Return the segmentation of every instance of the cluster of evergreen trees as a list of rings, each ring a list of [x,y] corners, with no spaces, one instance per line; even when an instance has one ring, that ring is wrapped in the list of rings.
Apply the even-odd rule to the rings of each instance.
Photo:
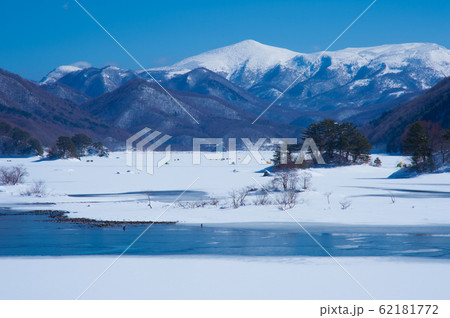
[[[331,119],[326,119],[317,123],[311,123],[307,128],[304,134],[304,138],[312,138],[318,147],[327,163],[342,164],[368,162],[370,159],[369,155],[372,148],[372,146],[369,142],[368,138],[361,134],[358,129],[357,125],[350,122],[339,123]]]
[[[0,122],[0,155],[8,156],[12,155],[23,156],[37,155],[42,156],[44,155],[44,148],[39,140],[31,136],[31,134],[20,128],[5,122]],[[47,157],[51,159],[64,158],[79,158],[82,156],[89,155],[108,156],[110,151],[100,142],[93,142],[90,137],[84,134],[77,134],[72,137],[64,136],[60,136],[50,150]]]
[[[403,140],[403,152],[406,154],[411,155],[411,159],[415,170],[423,172],[426,171],[431,171],[435,169],[436,165],[445,165],[450,164],[450,129],[445,130],[439,129],[437,132],[432,129],[426,129],[424,123],[420,122],[414,122],[407,130],[406,136]],[[431,131],[432,136],[429,135]]]
[[[77,134],[72,137],[64,136],[60,136],[50,150],[47,157],[51,159],[64,158],[79,158],[86,155],[97,155],[101,157],[110,155],[108,149],[100,142],[93,142],[91,138],[84,134]]]
[[[33,137],[26,131],[18,127],[9,124],[5,122],[0,122],[0,155],[16,155],[20,156],[37,155],[43,155],[43,148],[39,140]]]
[[[358,129],[357,125],[350,122],[346,122],[340,123],[332,119],[326,119],[319,122],[310,124],[306,129],[303,135],[303,139],[309,138],[313,139],[327,164],[337,164],[341,165],[367,162],[371,159],[369,155],[372,146],[369,142],[368,138],[361,134]],[[295,153],[299,151],[302,145],[293,145],[288,147],[287,156],[287,166],[292,166],[295,159]],[[275,153],[274,160],[275,165],[279,165],[282,154],[278,149]]]

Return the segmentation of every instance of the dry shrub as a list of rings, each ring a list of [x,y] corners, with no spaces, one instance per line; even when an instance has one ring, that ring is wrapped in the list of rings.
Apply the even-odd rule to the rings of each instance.
[[[17,165],[19,166],[14,166],[9,168],[3,167],[0,168],[0,183],[6,185],[14,185],[18,184],[23,183],[25,178],[28,174],[27,170],[21,165]]]
[[[42,180],[37,180],[39,181],[34,181],[33,184],[28,187],[25,191],[21,192],[21,195],[24,196],[28,196],[45,197],[47,194],[47,190],[45,182]]]

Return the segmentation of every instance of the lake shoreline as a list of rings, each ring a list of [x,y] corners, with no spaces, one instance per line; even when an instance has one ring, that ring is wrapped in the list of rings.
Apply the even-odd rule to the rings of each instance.
[[[64,223],[79,224],[88,225],[92,227],[110,227],[117,226],[140,225],[149,225],[154,224],[163,225],[161,224],[172,225],[179,223],[175,221],[121,221],[99,220],[92,219],[86,218],[72,218],[67,215],[71,212],[59,210],[41,210],[19,211],[8,209],[12,213],[0,213],[0,217],[2,216],[15,215],[47,215],[50,221],[58,223]]]

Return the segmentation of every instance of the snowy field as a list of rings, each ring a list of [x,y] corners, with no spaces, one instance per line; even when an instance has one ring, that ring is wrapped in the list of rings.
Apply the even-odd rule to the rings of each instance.
[[[137,257],[124,256],[91,288],[80,299],[370,299],[368,295],[338,266],[329,258],[313,258],[291,257],[285,258],[253,257]],[[80,296],[90,283],[116,258],[112,257],[60,257],[58,258],[8,258],[0,259],[0,299],[74,299]],[[339,258],[340,262],[369,292],[376,299],[450,299],[449,261],[414,259],[366,258]]]
[[[177,221],[183,224],[216,224],[256,226],[261,222],[266,226],[282,226],[294,219],[275,205],[254,206],[252,195],[248,197],[246,206],[234,209],[229,206],[229,191],[247,186],[259,187],[270,183],[271,177],[263,177],[262,171],[269,167],[270,153],[266,153],[266,163],[238,164],[232,165],[220,160],[203,160],[202,165],[192,165],[191,153],[173,153],[171,161],[150,175],[125,166],[125,153],[112,153],[109,158],[88,158],[52,161],[41,161],[37,159],[0,158],[1,166],[24,165],[29,173],[24,185],[0,187],[0,206],[21,210],[48,209],[69,211],[69,217],[105,220]],[[125,255],[81,297],[88,299],[367,299],[370,297],[329,257],[154,256],[129,256]],[[426,175],[409,179],[386,179],[397,170],[396,165],[406,158],[380,155],[383,165],[377,168],[369,165],[311,169],[312,185],[310,189],[299,194],[299,203],[288,212],[298,221],[325,224],[370,225],[449,225],[450,173]],[[73,299],[78,297],[94,279],[108,267],[115,258],[111,256],[70,257],[0,257],[0,299]],[[450,260],[403,257],[340,257],[339,262],[377,299],[449,299]],[[192,209],[171,205],[173,198],[159,200],[158,191],[183,191],[189,188],[189,192],[179,200],[207,200],[210,195],[219,199],[219,205]],[[34,180],[45,180],[48,194],[42,197],[20,195]],[[149,208],[145,192],[152,192],[152,209]],[[339,203],[343,200],[351,201],[351,206],[344,210]]]
[[[202,160],[202,165],[193,165],[191,153],[173,153],[171,161],[150,175],[126,166],[124,153],[112,153],[108,159],[96,157],[53,161],[40,161],[36,158],[22,159],[0,159],[1,166],[23,164],[29,172],[26,185],[0,187],[0,206],[22,209],[48,209],[70,211],[69,217],[80,217],[102,220],[177,221],[181,223],[220,223],[293,222],[293,218],[275,206],[254,206],[252,194],[246,200],[247,205],[236,209],[230,207],[229,191],[247,186],[259,187],[269,184],[272,177],[263,177],[260,171],[270,166],[266,161],[262,165],[253,160],[247,165],[240,164],[245,154],[237,155],[242,156],[236,165],[231,165],[225,160]],[[383,165],[377,168],[367,165],[332,168],[311,168],[312,184],[310,190],[300,193],[297,206],[288,211],[297,221],[347,224],[416,225],[450,224],[449,208],[450,192],[450,173],[426,175],[409,179],[386,179],[398,169],[395,165],[406,158],[380,155]],[[201,198],[207,201],[209,196],[220,199],[219,207],[211,206],[185,209],[175,205],[170,206],[172,200],[158,203],[158,195],[153,195],[151,210],[145,194],[122,194],[132,192],[152,192],[176,190],[183,191],[189,187],[189,191],[205,191]],[[44,197],[28,197],[20,195],[34,180],[44,180],[49,194]],[[343,211],[340,201],[351,201],[351,206]],[[179,201],[194,199],[186,194]],[[34,203],[53,203],[54,205],[34,205]],[[265,153],[267,160],[271,158],[272,153]],[[84,194],[80,198],[67,195]],[[93,194],[110,194],[106,196],[98,196]]]

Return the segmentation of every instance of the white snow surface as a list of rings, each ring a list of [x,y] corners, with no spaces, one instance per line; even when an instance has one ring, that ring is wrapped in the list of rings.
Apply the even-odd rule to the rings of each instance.
[[[246,154],[239,152],[237,165],[230,165],[227,161],[203,159],[201,165],[192,165],[192,154],[187,152],[175,152],[167,165],[155,170],[154,176],[125,165],[125,153],[111,153],[109,158],[92,157],[88,158],[51,161],[39,161],[35,158],[19,159],[0,158],[0,166],[23,164],[29,172],[27,183],[15,186],[0,186],[0,206],[22,209],[42,209],[42,205],[33,205],[33,203],[55,203],[47,209],[70,211],[69,217],[80,217],[103,220],[175,221],[192,224],[225,223],[271,223],[275,226],[294,221],[290,215],[300,222],[335,223],[339,224],[416,225],[450,224],[450,216],[448,207],[450,187],[450,173],[424,175],[409,179],[386,179],[396,170],[397,163],[407,160],[402,157],[378,155],[383,163],[382,168],[368,165],[309,169],[312,176],[312,185],[310,189],[299,194],[297,205],[287,213],[279,209],[276,205],[254,206],[254,195],[249,195],[244,206],[233,210],[230,204],[229,191],[249,186],[258,188],[271,182],[272,177],[263,177],[259,171],[269,167],[268,163],[260,164],[253,160],[247,165],[242,164]],[[185,190],[198,178],[189,190],[206,192],[208,196],[218,197],[222,208],[209,205],[202,208],[183,208],[169,202],[159,202],[155,196],[152,200],[152,210],[147,206],[147,195],[119,195],[119,193],[140,191]],[[44,180],[48,188],[48,195],[44,197],[20,196],[21,192],[32,184],[33,180]],[[340,203],[344,200],[352,201],[350,207],[343,210]],[[99,193],[112,193],[117,195],[99,197],[92,195]],[[86,197],[69,197],[68,194],[87,194]],[[264,155],[269,161],[272,153],[267,151]],[[326,200],[329,192],[330,203]],[[180,201],[188,198],[181,196]]]
[[[153,209],[148,208],[145,198],[134,195],[118,195],[110,197],[68,197],[67,194],[117,193],[137,191],[184,190],[199,177],[190,190],[204,191],[219,198],[223,206],[227,205],[229,190],[248,186],[257,186],[270,182],[271,177],[263,177],[259,171],[270,166],[252,161],[247,165],[243,165],[245,153],[238,153],[238,164],[232,165],[219,159],[203,160],[201,165],[192,165],[192,153],[174,152],[171,161],[150,175],[126,166],[124,152],[115,152],[108,158],[89,158],[49,161],[40,161],[36,158],[0,158],[0,166],[23,164],[28,171],[27,183],[19,186],[0,186],[0,206],[18,209],[44,209],[38,203],[51,202],[57,204],[46,208],[70,211],[69,217],[82,217],[107,220],[154,220],[163,213],[159,221],[177,221],[185,223],[258,225],[260,221],[276,228],[294,220],[275,206],[254,206],[250,197],[246,206],[237,209],[212,207],[189,209],[170,207],[168,202],[152,201]],[[368,295],[329,257],[150,256],[125,256],[121,257],[80,299],[368,299]],[[312,175],[312,189],[300,194],[299,204],[288,212],[300,222],[337,223],[357,226],[361,224],[414,225],[450,224],[448,197],[443,198],[436,194],[450,192],[450,173],[424,175],[410,179],[386,179],[389,175],[397,170],[396,163],[407,161],[403,157],[374,155],[380,157],[384,166],[376,168],[368,165],[331,168],[318,168],[309,170]],[[0,287],[0,299],[76,299],[118,256],[76,256],[72,257],[0,257]],[[377,299],[449,299],[449,273],[450,261],[419,258],[338,257],[338,261]],[[49,194],[44,197],[25,197],[20,195],[34,180],[45,180]],[[348,209],[342,211],[339,200],[349,199],[353,202]],[[263,154],[270,161],[271,153],[267,152]],[[429,192],[408,192],[408,190],[420,190]],[[326,193],[331,193],[328,205]]]
[[[80,299],[293,299],[371,299],[330,257],[250,257],[152,256],[138,257],[122,256]],[[33,257],[0,258],[0,299],[75,299],[117,258],[109,256],[97,257],[61,257],[55,258]],[[450,262],[429,259],[403,258],[338,258],[339,262],[363,285],[375,299],[415,299],[419,300],[432,299],[449,299],[450,276],[448,272]]]

